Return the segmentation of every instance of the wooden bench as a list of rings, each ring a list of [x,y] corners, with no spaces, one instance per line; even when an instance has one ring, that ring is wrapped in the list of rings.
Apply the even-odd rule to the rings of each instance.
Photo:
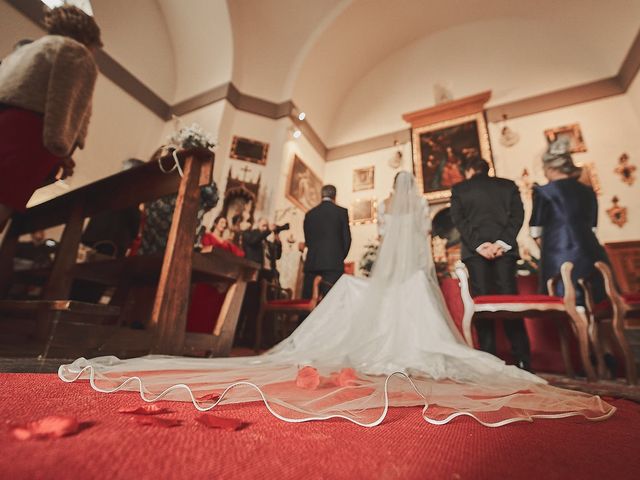
[[[190,344],[206,344],[213,355],[227,355],[231,347],[240,306],[247,282],[256,278],[259,265],[246,260],[224,255],[222,251],[203,255],[193,251],[193,244],[200,198],[199,186],[211,184],[214,156],[209,150],[197,149],[177,153],[184,174],[181,178],[176,169],[168,174],[162,172],[157,163],[151,163],[113,175],[28,209],[25,213],[15,216],[0,248],[0,299],[5,299],[10,286],[15,279],[28,277],[39,278],[44,288],[38,305],[0,302],[0,318],[6,318],[18,308],[29,309],[36,319],[35,337],[46,347],[56,320],[79,313],[71,311],[83,308],[70,302],[68,309],[57,309],[58,301],[68,301],[74,280],[89,280],[110,285],[121,285],[142,279],[157,284],[150,322],[146,330],[138,331],[122,327],[120,318],[111,325],[104,325],[99,352],[124,355],[146,353],[183,354]],[[110,210],[115,211],[157,199],[170,194],[178,194],[165,254],[81,263],[75,263],[85,218]],[[225,281],[232,285],[222,313],[224,327],[218,338],[208,335],[206,339],[186,335],[185,328],[192,281]],[[65,225],[53,265],[50,269],[14,273],[12,267],[18,239],[22,234],[61,225]],[[121,313],[114,305],[91,305],[92,316],[119,317]]]

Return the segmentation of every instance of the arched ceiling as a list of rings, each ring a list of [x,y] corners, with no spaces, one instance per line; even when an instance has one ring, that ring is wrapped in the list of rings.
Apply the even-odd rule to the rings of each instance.
[[[640,1],[636,0],[520,0],[179,0],[92,0],[96,16],[104,29],[106,50],[170,104],[185,100],[230,81],[243,93],[276,103],[291,99],[307,113],[307,120],[329,147],[359,138],[375,124],[384,129],[393,128],[401,113],[433,105],[433,85],[436,81],[452,88],[455,98],[493,88],[495,102],[510,101],[615,75],[640,27]],[[359,123],[359,112],[373,110],[383,103],[380,115],[395,119],[387,125],[372,115],[367,116],[369,124]]]

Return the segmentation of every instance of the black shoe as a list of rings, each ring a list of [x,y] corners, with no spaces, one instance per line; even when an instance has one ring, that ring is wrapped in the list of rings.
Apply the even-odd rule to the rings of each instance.
[[[613,355],[609,353],[605,353],[603,356],[604,363],[607,370],[609,374],[610,379],[615,380],[617,377],[617,359]]]

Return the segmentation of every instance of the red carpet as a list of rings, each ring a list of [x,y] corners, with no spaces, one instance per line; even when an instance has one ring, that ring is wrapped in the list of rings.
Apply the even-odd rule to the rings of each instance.
[[[139,425],[131,415],[118,413],[121,408],[132,408],[142,404],[138,396],[129,392],[109,395],[95,393],[86,383],[67,385],[51,374],[0,374],[0,411],[4,422],[0,437],[0,477],[10,479],[171,479],[194,478],[246,479],[253,478],[276,479],[397,479],[493,479],[640,478],[640,405],[624,400],[613,400],[619,411],[608,421],[593,423],[575,418],[536,421],[492,429],[481,426],[470,419],[460,418],[445,426],[432,426],[423,421],[418,408],[392,409],[382,426],[366,429],[340,420],[289,425],[271,416],[261,404],[222,407],[214,415],[238,418],[250,424],[240,431],[211,430],[194,421],[199,414],[190,404],[164,402],[159,404],[173,411],[162,417],[182,420],[182,426],[171,428]],[[86,427],[75,435],[57,439],[19,441],[10,434],[11,424],[22,424],[50,415],[73,415]]]

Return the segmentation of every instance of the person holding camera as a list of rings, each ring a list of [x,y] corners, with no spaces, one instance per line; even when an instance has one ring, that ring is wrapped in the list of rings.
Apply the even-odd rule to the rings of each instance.
[[[281,258],[282,252],[282,244],[279,235],[280,232],[289,228],[288,224],[277,226],[274,224],[269,224],[266,218],[258,219],[257,228],[246,231],[243,235],[243,246],[246,255],[245,258],[260,264],[262,267],[260,271],[259,279],[265,279],[268,281],[277,281],[279,277],[277,269],[276,261]],[[268,240],[273,233],[273,241]]]

